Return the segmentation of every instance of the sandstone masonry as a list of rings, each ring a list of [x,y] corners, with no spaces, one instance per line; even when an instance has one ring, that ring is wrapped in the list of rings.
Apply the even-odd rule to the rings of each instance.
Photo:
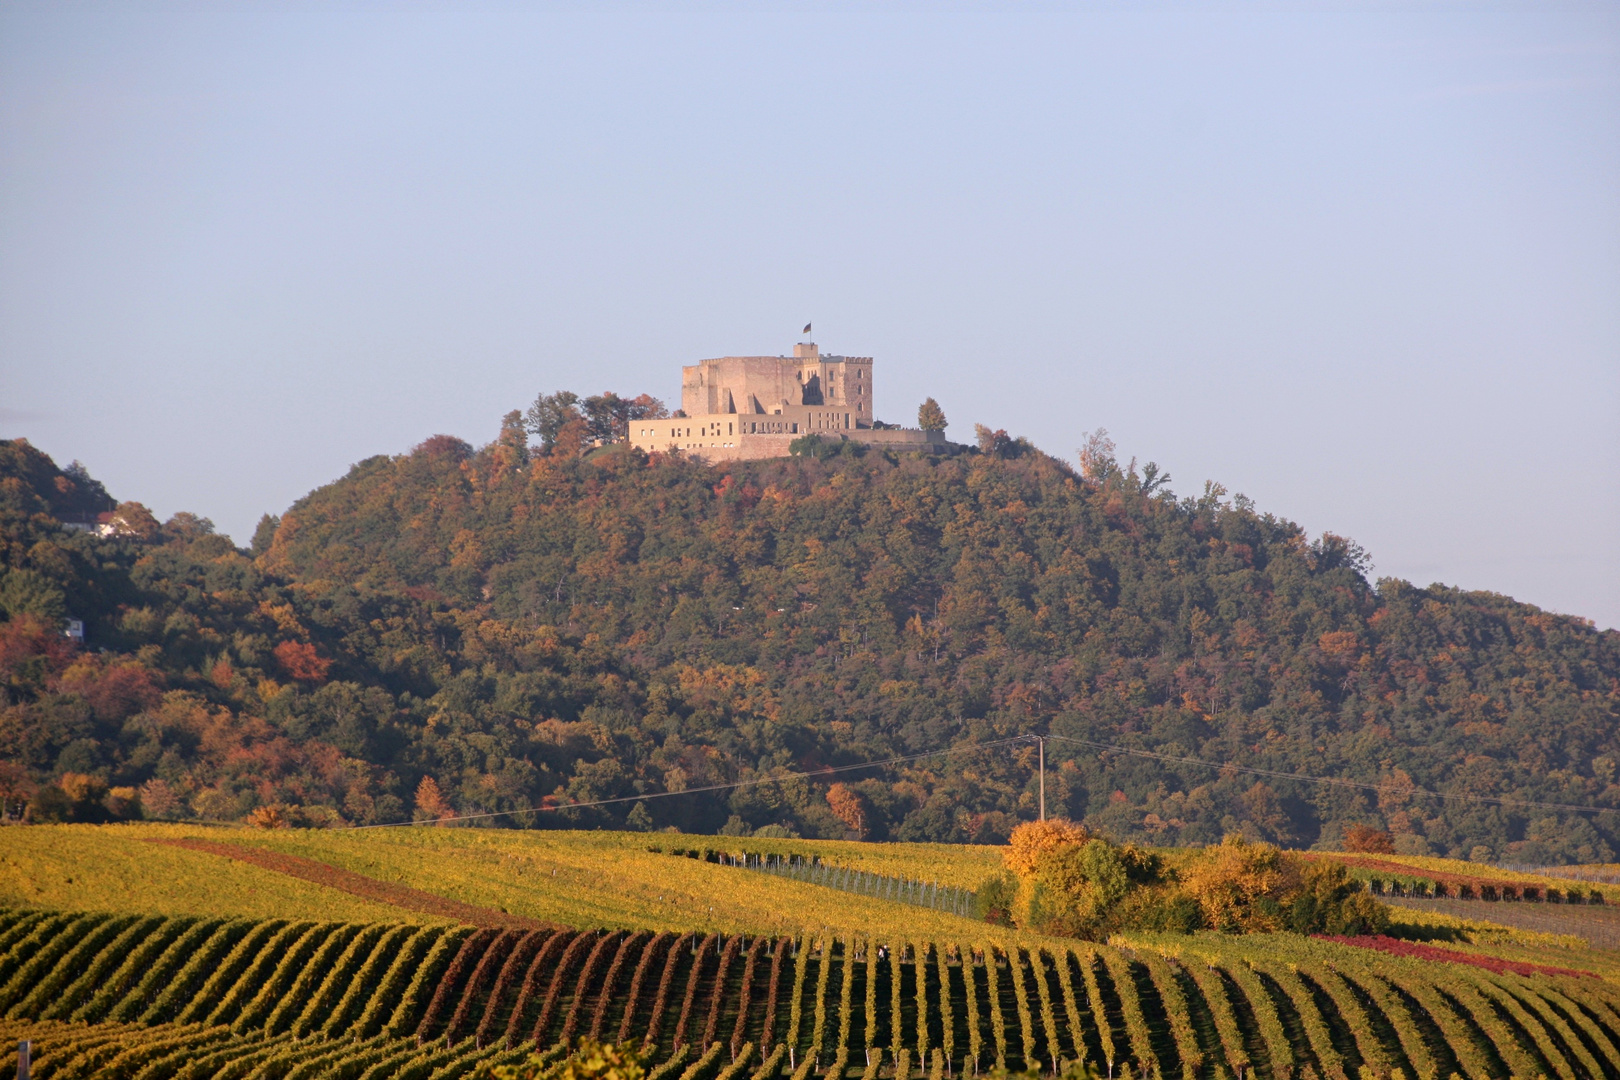
[[[793,356],[743,356],[708,359],[682,369],[682,409],[667,419],[632,421],[629,442],[645,452],[679,450],[713,461],[788,456],[791,441],[812,434],[903,451],[941,450],[946,444],[943,432],[873,427],[872,357],[822,356],[814,343],[796,345]]]

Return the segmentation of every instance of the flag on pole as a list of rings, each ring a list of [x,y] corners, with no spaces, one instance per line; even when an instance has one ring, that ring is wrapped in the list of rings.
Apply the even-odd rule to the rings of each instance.
[[[806,336],[810,335],[812,327],[812,323],[807,323],[804,328],[802,333]]]

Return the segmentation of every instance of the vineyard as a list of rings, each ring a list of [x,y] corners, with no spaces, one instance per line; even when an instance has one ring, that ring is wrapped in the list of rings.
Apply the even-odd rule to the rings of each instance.
[[[749,935],[621,930],[572,930],[83,914],[11,909],[0,913],[0,1035],[35,1043],[35,1076],[56,1077],[453,1077],[539,1050],[555,1055],[576,1035],[652,1046],[655,1080],[737,1080],[768,1077],[974,1076],[996,1065],[1043,1070],[1081,1059],[1117,1075],[1184,1077],[1615,1077],[1620,1059],[1620,987],[1583,970],[1551,971],[1481,960],[1477,955],[1375,940],[1344,944],[1292,936],[1146,938],[1114,947],[1004,935],[966,923],[955,939],[876,939],[844,934]]]
[[[763,873],[856,894],[963,916],[972,916],[976,895],[969,890],[944,886],[937,881],[926,881],[869,872],[851,867],[835,866],[822,861],[819,856],[786,856],[746,852],[735,854],[707,849],[673,848],[669,854]],[[662,848],[654,846],[649,851],[662,852]]]

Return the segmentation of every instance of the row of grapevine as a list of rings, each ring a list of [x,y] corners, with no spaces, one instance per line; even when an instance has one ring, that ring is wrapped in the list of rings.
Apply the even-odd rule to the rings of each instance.
[[[858,894],[965,916],[973,915],[975,895],[969,890],[943,886],[937,883],[876,874],[871,872],[833,866],[814,860],[766,856],[745,856],[740,859],[725,858],[730,865]]]
[[[852,1068],[974,1075],[994,1065],[1050,1072],[1082,1060],[1119,1075],[1383,1077],[1610,1076],[1620,1057],[1620,990],[1597,978],[1546,972],[1524,975],[1291,937],[1195,941],[1197,952],[1050,943],[1040,949],[1001,939],[894,942],[828,935],[781,938],[686,934],[385,926],[5,913],[0,922],[0,991],[6,1029],[42,1031],[40,1077],[97,1074],[159,1076],[246,1074],[249,1057],[263,1075],[456,1075],[499,1056],[595,1034],[646,1045],[656,1064],[683,1061],[669,1080],[759,1073],[822,1076],[841,1054]]]
[[[886,900],[964,916],[972,916],[976,898],[971,890],[941,885],[936,881],[925,881],[837,866],[824,862],[821,857],[747,853],[736,854],[712,849],[672,848],[666,854],[750,870]],[[647,850],[664,854],[665,849],[655,846]]]

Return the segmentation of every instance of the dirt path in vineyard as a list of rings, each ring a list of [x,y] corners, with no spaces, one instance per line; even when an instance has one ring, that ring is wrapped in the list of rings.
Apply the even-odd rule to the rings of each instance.
[[[154,840],[146,842],[182,848],[232,859],[352,894],[368,900],[482,927],[514,927],[534,929],[563,929],[558,925],[481,906],[468,904],[403,885],[383,881],[312,859],[250,846],[199,839]]]

